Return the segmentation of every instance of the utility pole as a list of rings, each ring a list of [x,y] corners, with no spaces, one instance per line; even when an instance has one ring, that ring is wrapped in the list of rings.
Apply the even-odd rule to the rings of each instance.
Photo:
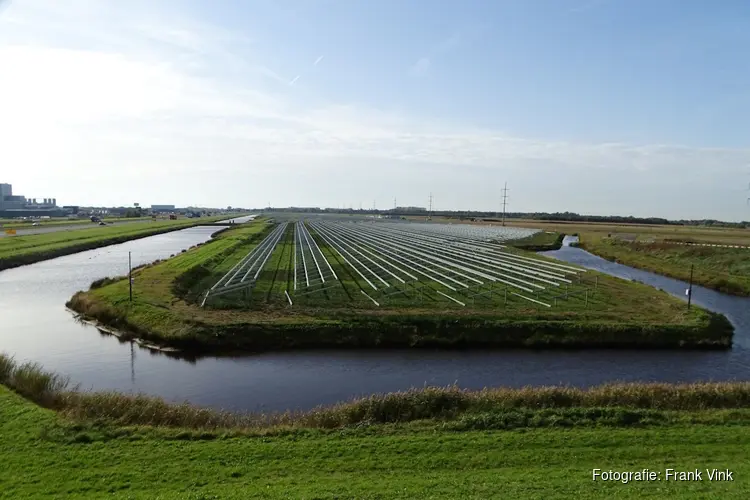
[[[506,211],[507,201],[507,183],[506,181],[503,191],[503,205],[502,222],[502,226],[505,226]]]
[[[395,196],[394,198],[394,207],[393,205],[394,211],[395,211],[397,207],[397,201]]]
[[[690,278],[689,287],[687,291],[688,299],[688,311],[690,310],[692,295],[692,290],[693,272],[694,266],[695,265],[691,264]]]
[[[429,199],[429,205],[428,216],[428,220],[431,220],[432,210],[433,200],[433,196],[432,192],[430,192]]]
[[[132,288],[132,281],[133,283],[132,274],[132,264],[131,253],[129,250],[129,271],[128,275],[129,283],[129,300],[132,304],[133,297]]]

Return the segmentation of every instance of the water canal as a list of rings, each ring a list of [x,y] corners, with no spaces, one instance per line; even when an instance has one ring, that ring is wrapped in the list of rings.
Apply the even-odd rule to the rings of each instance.
[[[656,381],[677,382],[750,379],[750,299],[735,298],[694,286],[694,302],[727,315],[736,326],[735,347],[730,351],[559,350],[547,351],[513,350],[483,352],[418,350],[318,351],[271,353],[235,358],[205,358],[193,361],[177,359],[122,342],[74,319],[63,305],[77,290],[85,289],[97,278],[126,274],[129,250],[135,265],[154,261],[209,239],[216,227],[195,227],[72,255],[0,272],[0,351],[14,355],[19,360],[39,361],[44,367],[70,376],[82,389],[106,389],[153,394],[175,401],[189,401],[200,405],[247,411],[305,409],[372,393],[393,391],[426,385],[458,385],[468,388],[561,384],[588,386],[614,381]],[[565,247],[547,255],[621,277],[642,281],[684,298],[685,283],[608,262],[577,248]]]

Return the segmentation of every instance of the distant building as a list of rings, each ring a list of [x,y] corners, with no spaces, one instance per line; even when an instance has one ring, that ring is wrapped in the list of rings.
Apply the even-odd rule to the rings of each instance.
[[[397,207],[393,210],[396,212],[403,213],[422,212],[426,212],[428,210],[424,207],[406,206],[408,207]]]
[[[27,216],[33,216],[34,212],[38,211],[40,215],[48,215],[55,212],[56,204],[56,199],[52,198],[45,198],[42,203],[37,203],[35,199],[28,199],[24,196],[20,195],[13,195],[12,184],[0,183],[0,216],[6,217]]]
[[[175,211],[176,206],[174,205],[151,205],[151,211],[154,212],[170,212]]]

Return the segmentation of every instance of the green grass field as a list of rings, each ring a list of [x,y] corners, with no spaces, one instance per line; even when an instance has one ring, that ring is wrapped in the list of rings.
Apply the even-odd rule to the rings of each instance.
[[[218,216],[209,218],[173,220],[150,220],[128,224],[108,226],[95,226],[91,228],[52,232],[40,234],[8,236],[0,238],[0,269],[31,263],[84,250],[121,242],[167,231],[195,226],[201,223],[208,223],[224,220],[227,216]]]
[[[329,430],[304,429],[266,434],[237,434],[232,432],[115,424],[105,420],[91,421],[73,419],[37,406],[0,384],[0,459],[4,468],[0,478],[0,498],[125,498],[129,499],[330,498],[390,499],[395,498],[512,498],[516,499],[683,498],[745,499],[750,485],[750,430],[747,410],[684,412],[672,423],[579,422],[571,427],[562,418],[550,419],[541,427],[520,427],[503,430],[493,429],[491,417],[480,418],[481,426],[456,425],[462,420],[427,420],[401,424],[361,425]],[[647,468],[660,473],[661,481],[639,482],[593,481],[593,469],[635,471]],[[667,469],[703,470],[703,480],[684,482],[664,480]],[[731,470],[734,481],[710,482],[705,469]]]
[[[628,242],[610,238],[598,238],[585,234],[580,245],[584,249],[602,257],[628,265],[685,281],[689,281],[693,265],[693,283],[722,292],[742,296],[750,296],[750,249],[675,245],[666,243]]]
[[[694,267],[693,282],[702,286],[733,295],[750,296],[750,249],[677,245],[678,242],[741,246],[750,246],[750,230],[746,229],[689,226],[619,224],[533,221],[529,220],[511,220],[506,223],[510,226],[529,227],[564,234],[578,234],[580,238],[580,247],[594,254],[623,264],[685,281],[690,280],[690,267]]]
[[[0,219],[0,229],[22,229],[31,228],[33,223],[38,223],[39,227],[58,226],[68,226],[87,225],[95,226],[88,217],[81,219],[77,218],[73,219],[63,218],[53,218],[44,220],[28,220],[6,219]],[[127,222],[151,220],[151,217],[138,217],[134,218],[118,217],[105,217],[101,220],[108,222]]]
[[[490,295],[467,301],[464,308],[440,296],[431,282],[421,282],[420,292],[383,297],[370,293],[382,303],[379,308],[360,292],[366,285],[321,239],[320,247],[340,278],[334,287],[317,294],[302,296],[293,292],[291,268],[293,245],[291,227],[272,254],[260,276],[249,305],[242,294],[218,296],[204,308],[199,307],[204,293],[272,230],[270,224],[259,222],[225,232],[212,242],[168,260],[139,270],[134,278],[134,301],[129,303],[128,283],[121,280],[75,296],[69,304],[70,308],[139,337],[182,348],[209,343],[215,347],[256,348],[301,347],[311,345],[444,345],[466,342],[477,345],[551,345],[555,344],[634,345],[680,345],[706,341],[706,345],[727,345],[727,323],[697,307],[688,312],[681,301],[653,288],[595,273],[586,273],[586,278],[569,286],[567,299],[562,289],[556,299],[547,291],[537,297],[555,305],[547,309],[496,288]],[[290,307],[284,294],[287,289],[295,304]]]

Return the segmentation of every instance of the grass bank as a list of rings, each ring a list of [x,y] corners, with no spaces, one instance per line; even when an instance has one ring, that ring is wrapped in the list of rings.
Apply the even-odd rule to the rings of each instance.
[[[69,231],[62,231],[30,235],[7,236],[0,239],[0,270],[7,269],[84,251],[154,235],[223,220],[227,217],[222,217],[203,218],[199,220],[187,219],[172,221],[167,220],[147,221],[114,226],[98,226],[91,228]]]
[[[507,242],[508,245],[517,248],[528,251],[532,251],[536,252],[545,251],[557,250],[561,248],[565,234],[551,231],[541,231],[528,237]]]
[[[427,297],[418,301],[406,296],[377,308],[359,294],[356,284],[336,259],[330,258],[341,280],[341,287],[305,301],[295,299],[295,307],[289,307],[283,292],[289,289],[290,274],[285,267],[291,259],[291,242],[283,242],[272,256],[254,292],[253,303],[248,307],[228,301],[220,307],[199,307],[201,294],[251,249],[269,231],[270,224],[256,223],[227,231],[212,241],[166,261],[140,269],[134,277],[134,300],[130,303],[127,280],[111,280],[104,286],[76,294],[66,305],[86,317],[120,331],[124,338],[142,339],[155,344],[196,354],[317,347],[575,347],[726,348],[731,346],[733,329],[725,317],[697,308],[687,311],[683,303],[664,292],[643,285],[593,273],[568,296],[560,296],[551,308],[538,307],[498,290],[490,300],[459,307]]]
[[[77,218],[73,219],[63,218],[52,218],[54,219],[43,220],[31,219],[27,220],[7,219],[0,219],[0,229],[32,229],[34,223],[38,223],[38,227],[59,226],[64,226],[93,225],[89,218]],[[152,217],[106,217],[101,220],[107,222],[132,222],[150,220],[153,218]]]
[[[689,243],[740,246],[750,246],[750,230],[734,228],[716,228],[701,226],[673,226],[651,225],[509,220],[507,225],[537,228],[545,231],[579,235],[581,248],[606,259],[684,281],[690,280],[690,267],[694,266],[693,283],[721,292],[739,296],[750,296],[750,249],[683,245]]]
[[[11,498],[243,498],[596,498],[690,497],[745,498],[750,484],[750,463],[746,451],[750,443],[749,384],[639,385],[598,387],[587,391],[551,388],[470,392],[453,388],[417,390],[378,396],[293,415],[234,415],[140,396],[70,392],[51,380],[63,380],[32,365],[18,365],[0,354],[0,415],[0,455],[5,473],[0,477],[1,493]],[[680,470],[731,469],[734,481],[719,482],[701,481],[634,481],[629,483],[592,481],[592,469],[632,471],[650,468],[665,477],[667,467]]]
[[[580,247],[603,258],[684,281],[689,281],[693,265],[693,283],[721,292],[739,296],[750,296],[750,250],[742,248],[731,248],[677,245],[667,242],[655,242],[631,241],[591,234],[582,234]]]

